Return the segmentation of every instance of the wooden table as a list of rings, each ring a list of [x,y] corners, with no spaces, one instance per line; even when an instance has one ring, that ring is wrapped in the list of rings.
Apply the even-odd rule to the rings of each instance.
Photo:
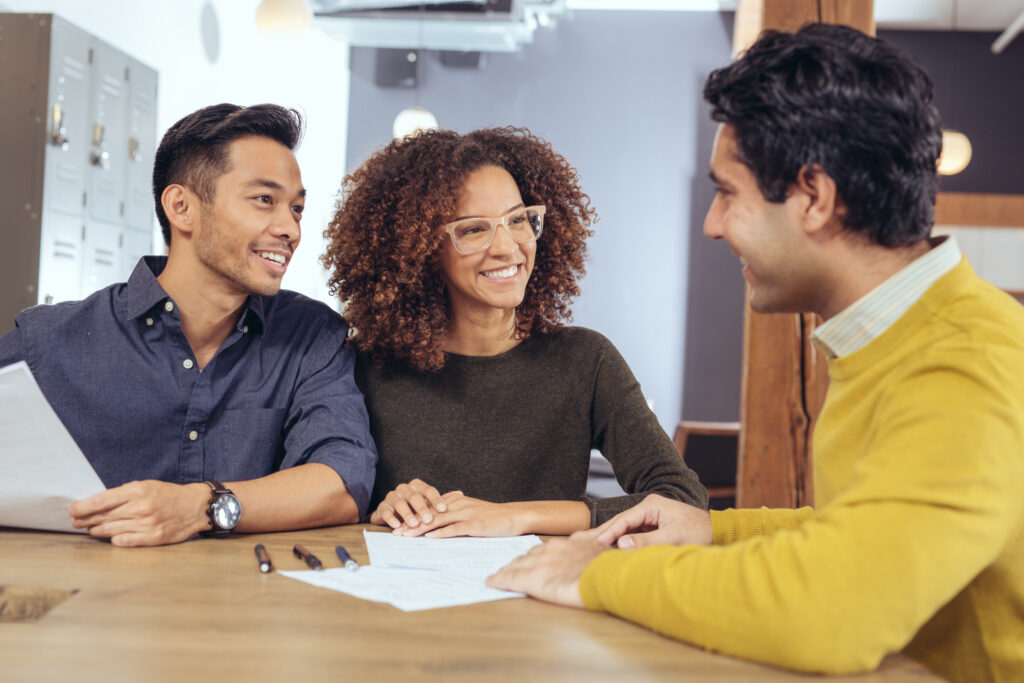
[[[252,546],[264,542],[277,569],[305,569],[290,551],[300,541],[330,567],[339,566],[332,547],[343,544],[361,564],[368,561],[359,525],[296,532],[204,539],[161,548],[121,549],[86,536],[0,529],[0,586],[79,590],[36,621],[0,622],[0,679],[4,681],[296,681],[427,680],[450,681],[595,681],[599,680],[806,681],[808,677],[701,651],[608,615],[555,607],[526,598],[410,613],[258,570]],[[897,655],[886,660],[879,671],[866,676],[830,679],[868,682],[937,680],[911,659]]]

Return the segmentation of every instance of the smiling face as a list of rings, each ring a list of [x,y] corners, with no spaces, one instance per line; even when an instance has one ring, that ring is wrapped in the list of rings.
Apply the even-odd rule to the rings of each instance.
[[[753,310],[760,312],[795,312],[815,310],[815,302],[821,283],[816,277],[815,259],[808,253],[808,241],[802,230],[800,217],[805,198],[798,192],[793,192],[781,203],[770,202],[763,195],[752,172],[740,159],[735,131],[730,125],[719,127],[711,160],[711,176],[717,187],[717,193],[704,221],[704,234],[713,239],[724,239],[741,259],[743,274],[750,286],[750,304]]]
[[[511,310],[518,306],[523,300],[527,283],[532,272],[536,251],[536,241],[516,243],[504,228],[496,230],[492,244],[487,249],[471,254],[462,254],[457,251],[449,236],[445,233],[441,256],[442,276],[447,288],[454,315],[464,315],[470,311]],[[452,221],[477,217],[499,217],[524,204],[515,180],[506,170],[495,166],[483,166],[468,175],[460,193]]]
[[[291,151],[282,144],[266,137],[248,136],[232,141],[228,152],[229,170],[217,178],[213,202],[202,206],[200,225],[194,235],[195,254],[203,269],[233,293],[271,295],[277,294],[291,257],[300,240],[300,224],[305,195],[298,165]]]

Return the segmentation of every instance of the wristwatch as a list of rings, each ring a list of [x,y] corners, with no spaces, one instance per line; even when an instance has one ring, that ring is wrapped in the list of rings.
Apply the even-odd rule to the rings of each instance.
[[[216,481],[206,481],[205,483],[210,486],[212,493],[207,512],[212,528],[201,533],[206,536],[221,537],[229,535],[240,521],[242,510],[240,503],[235,495],[221,483]]]

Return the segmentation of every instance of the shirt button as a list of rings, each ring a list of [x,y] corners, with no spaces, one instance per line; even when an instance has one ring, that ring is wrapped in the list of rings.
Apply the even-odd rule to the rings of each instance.
[[[242,329],[243,334],[247,334],[249,330],[248,326],[246,324]]]
[[[164,305],[165,311],[169,312],[173,311],[174,307],[174,303],[170,301],[166,301],[165,306]]]
[[[190,440],[193,441],[197,440],[199,435],[197,431],[193,430],[188,435]]]
[[[153,318],[149,317],[147,317],[145,321],[145,322],[147,326],[151,326],[155,323],[154,322]]]
[[[190,369],[192,368],[194,364],[192,360],[190,359],[185,359],[182,364],[185,369]]]

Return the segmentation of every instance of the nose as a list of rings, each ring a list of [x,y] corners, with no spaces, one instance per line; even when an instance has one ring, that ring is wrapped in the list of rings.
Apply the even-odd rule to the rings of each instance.
[[[286,206],[282,205],[280,209],[274,212],[271,224],[269,227],[270,234],[277,239],[287,241],[293,250],[296,248],[301,238],[300,216],[295,213],[290,206]]]
[[[705,217],[703,225],[703,231],[706,237],[713,239],[722,239],[723,235],[721,227],[721,221],[716,208],[718,200],[716,197],[709,209]]]
[[[507,227],[503,223],[496,229],[494,237],[490,246],[488,252],[495,255],[504,255],[514,253],[518,248],[518,244],[512,239]]]

